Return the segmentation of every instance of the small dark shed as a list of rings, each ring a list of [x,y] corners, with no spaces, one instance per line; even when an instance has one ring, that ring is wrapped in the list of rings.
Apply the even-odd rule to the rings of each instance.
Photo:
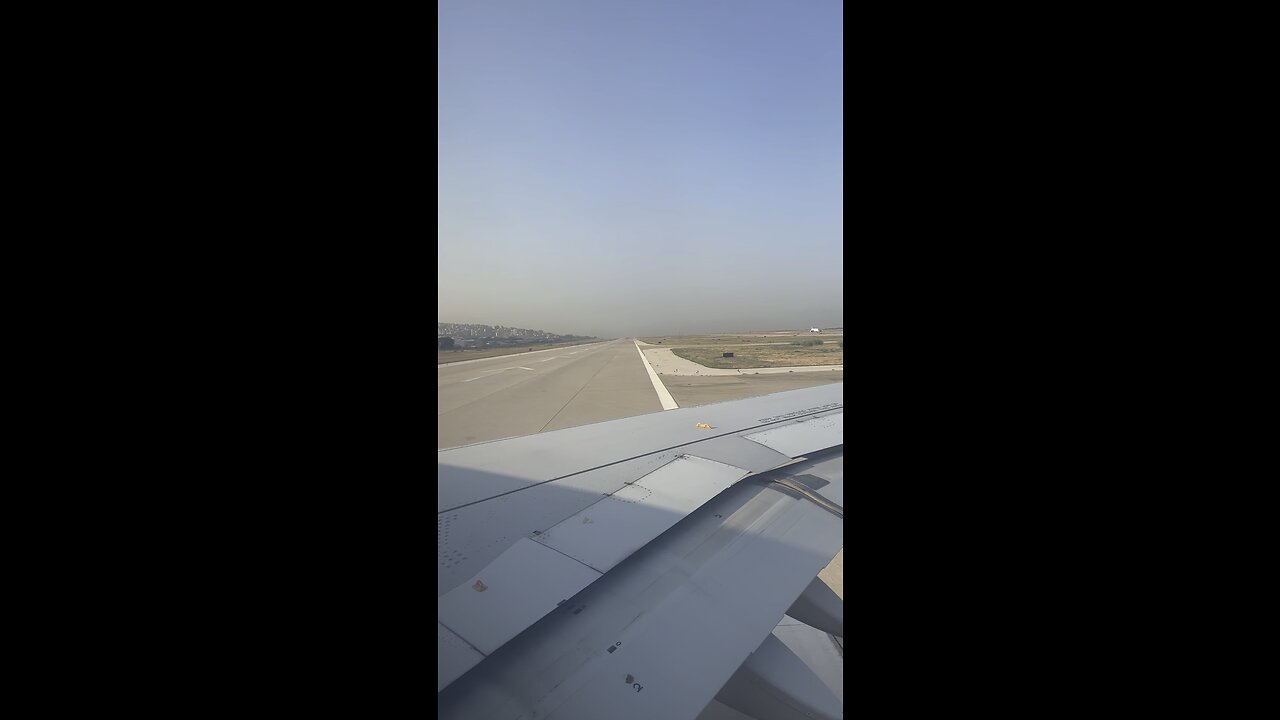
[[[723,355],[724,358],[730,358],[734,357],[734,353],[732,352],[724,352]]]

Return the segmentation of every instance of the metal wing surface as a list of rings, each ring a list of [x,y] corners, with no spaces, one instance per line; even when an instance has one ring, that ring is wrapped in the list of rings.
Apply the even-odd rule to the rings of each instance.
[[[839,383],[748,399],[669,411],[438,452],[438,692],[441,717],[510,718],[695,718],[714,698],[754,717],[843,717],[843,704],[771,633],[785,613],[813,627],[843,637],[843,604],[815,576],[843,546],[843,384]]]

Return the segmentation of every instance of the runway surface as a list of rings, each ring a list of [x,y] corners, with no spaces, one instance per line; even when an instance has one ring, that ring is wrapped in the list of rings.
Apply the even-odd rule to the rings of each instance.
[[[438,449],[577,426],[602,421],[662,411],[662,405],[633,341],[625,339],[584,346],[488,358],[447,365],[438,365]]]

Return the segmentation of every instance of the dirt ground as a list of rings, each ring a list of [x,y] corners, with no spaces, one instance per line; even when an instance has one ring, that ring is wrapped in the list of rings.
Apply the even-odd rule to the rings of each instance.
[[[730,333],[695,336],[660,336],[639,338],[642,342],[661,347],[671,348],[675,355],[710,368],[736,369],[829,365],[843,365],[843,330],[833,330],[820,333],[797,332],[783,333],[776,332]],[[724,352],[733,352],[734,358],[723,358]]]

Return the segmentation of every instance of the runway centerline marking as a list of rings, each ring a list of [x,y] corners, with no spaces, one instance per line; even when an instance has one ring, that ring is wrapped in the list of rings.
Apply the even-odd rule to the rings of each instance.
[[[483,378],[495,374],[503,372],[506,369],[499,369],[486,372],[479,376],[463,381],[464,382],[469,382]]]
[[[521,366],[516,367],[509,367],[498,370],[493,370],[479,376],[464,380],[462,382],[466,383],[496,374],[504,372],[507,370],[517,369],[521,369],[529,371],[533,371],[532,368]]]

